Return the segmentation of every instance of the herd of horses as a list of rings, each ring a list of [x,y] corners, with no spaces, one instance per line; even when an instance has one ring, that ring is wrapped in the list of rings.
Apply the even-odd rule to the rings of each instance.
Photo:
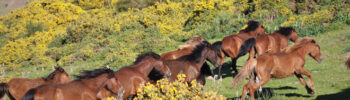
[[[106,68],[84,71],[72,81],[67,73],[60,67],[56,67],[54,71],[47,77],[34,79],[16,78],[12,79],[7,83],[0,83],[0,97],[5,97],[6,93],[10,99],[21,100],[59,100],[63,99],[86,100],[104,99],[113,96],[117,99],[129,99],[136,95],[138,87],[148,82],[155,84],[157,80],[164,78],[168,78],[170,82],[177,80],[177,74],[186,74],[185,81],[189,83],[193,80],[197,80],[197,82],[204,85],[206,82],[205,77],[215,75],[206,61],[219,68],[218,77],[222,80],[221,69],[225,57],[230,57],[232,61],[232,68],[237,74],[234,78],[233,87],[249,76],[249,81],[244,87],[241,99],[244,99],[247,91],[249,90],[251,99],[254,99],[254,92],[268,82],[272,78],[283,78],[294,74],[306,88],[308,93],[314,93],[314,87],[310,72],[304,69],[305,57],[308,55],[320,63],[322,60],[322,55],[320,51],[320,47],[314,39],[310,38],[299,39],[296,31],[291,27],[283,27],[270,34],[265,34],[264,28],[263,24],[256,21],[249,21],[247,28],[239,31],[239,33],[225,37],[220,41],[211,44],[202,37],[196,36],[191,39],[184,45],[179,46],[177,50],[164,53],[160,55],[153,52],[149,52],[138,55],[138,56],[132,65],[124,67],[116,71]],[[247,61],[238,72],[236,64],[237,59],[249,52],[249,57]],[[310,80],[308,85],[302,75],[306,75]],[[288,47],[289,40],[295,43]]]

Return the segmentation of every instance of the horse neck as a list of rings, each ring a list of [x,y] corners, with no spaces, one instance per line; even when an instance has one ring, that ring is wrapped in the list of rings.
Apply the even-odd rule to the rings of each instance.
[[[199,70],[201,68],[206,60],[207,56],[209,52],[207,47],[205,47],[202,52],[201,55],[201,59],[199,63],[196,63],[197,66],[196,66]]]
[[[42,79],[45,84],[54,84],[60,82],[57,80],[55,80],[55,77],[54,79],[50,79],[46,80]]]
[[[106,81],[110,78],[106,78],[108,77],[106,76],[110,74],[105,74],[98,76],[94,78],[91,78],[83,79],[80,81],[90,89],[96,92],[96,93],[100,91],[106,84]]]
[[[275,32],[271,34],[274,35],[278,37],[281,41],[278,42],[288,42],[288,37],[277,32]]]
[[[308,44],[307,44],[303,45],[303,46],[299,48],[295,51],[293,51],[297,53],[302,57],[304,57],[308,55],[311,51],[311,49],[307,49],[311,46]]]
[[[133,66],[134,69],[142,73],[146,76],[148,76],[148,75],[151,71],[153,69],[153,65],[152,67],[151,63],[144,63],[147,61],[142,61],[144,62],[140,62],[140,63]]]

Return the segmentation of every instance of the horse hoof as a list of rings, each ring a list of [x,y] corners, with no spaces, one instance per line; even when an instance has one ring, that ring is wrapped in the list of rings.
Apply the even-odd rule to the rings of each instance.
[[[314,90],[308,90],[308,94],[314,95],[313,94],[315,93]]]

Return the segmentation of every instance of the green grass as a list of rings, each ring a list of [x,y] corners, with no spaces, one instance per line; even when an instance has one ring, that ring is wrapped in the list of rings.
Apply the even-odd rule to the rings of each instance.
[[[342,64],[345,60],[347,56],[345,52],[350,46],[350,30],[339,30],[337,31],[328,32],[315,37],[313,37],[321,47],[321,51],[325,59],[323,63],[319,64],[310,57],[305,57],[308,59],[304,68],[311,72],[315,87],[315,94],[311,95],[307,94],[306,89],[302,86],[297,78],[293,75],[287,78],[281,79],[273,79],[268,82],[263,88],[263,92],[258,94],[258,98],[263,100],[267,99],[276,100],[307,100],[311,99],[324,100],[343,100],[350,99],[350,70],[347,70]],[[210,80],[207,80],[207,84],[205,85],[205,89],[215,91],[225,96],[230,99],[235,99],[241,95],[243,85],[248,81],[243,81],[239,88],[230,89],[231,84],[233,79],[234,72],[230,69],[231,64],[231,60],[228,58],[226,58],[223,68],[223,75],[224,77],[222,83],[219,83],[217,79],[215,83]],[[6,72],[5,76],[18,77],[24,77],[28,78],[43,77],[48,75],[52,70],[51,66],[46,67],[42,69],[40,68],[36,68],[36,71],[34,66],[18,68],[16,71]],[[106,61],[81,61],[68,66],[62,67],[71,75],[75,75],[81,70],[88,69],[92,69],[104,66]],[[238,67],[244,64],[248,56],[245,56],[238,59]],[[163,51],[154,51],[158,53],[161,53],[173,50],[178,47],[170,47]],[[212,43],[221,40],[222,38],[208,40]],[[178,42],[175,44],[179,45],[184,44],[183,42]],[[345,29],[350,29],[350,26],[345,26]],[[215,71],[217,74],[217,69],[213,68]],[[308,80],[306,76],[303,77]]]

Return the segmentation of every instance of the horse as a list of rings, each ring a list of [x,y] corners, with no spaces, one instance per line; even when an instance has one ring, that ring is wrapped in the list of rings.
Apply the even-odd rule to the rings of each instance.
[[[176,59],[184,55],[189,54],[191,53],[194,48],[195,50],[196,45],[200,44],[203,41],[205,41],[205,39],[199,36],[195,36],[193,37],[191,38],[193,39],[188,40],[185,45],[180,45],[177,50],[172,51],[164,53],[161,54],[161,59],[165,60],[169,60]]]
[[[122,95],[124,94],[122,94],[124,90],[122,86],[120,84],[113,71],[113,70],[107,68],[103,68],[101,69],[97,69],[89,71],[89,70],[82,71],[80,76],[75,76],[78,78],[77,79],[68,83],[61,84],[47,85],[42,85],[36,88],[31,89],[23,96],[22,100],[64,100],[96,100],[97,98],[97,94],[102,88],[106,88],[111,92],[113,92],[113,94]]]
[[[270,34],[261,35],[257,37],[256,38],[255,49],[258,55],[260,55],[266,53],[266,52],[273,53],[279,52],[283,49],[285,49],[288,45],[288,40],[293,41],[291,42],[296,42],[298,38],[297,32],[291,27],[280,27],[279,30],[276,31]],[[254,55],[256,54],[251,54]]]
[[[239,73],[235,77],[231,89],[241,81],[250,73],[250,78],[247,84],[244,86],[242,94],[241,99],[244,100],[248,88],[250,92],[250,98],[255,100],[254,93],[257,89],[265,84],[269,81],[271,77],[274,78],[284,78],[289,76],[293,74],[297,77],[304,86],[309,94],[314,94],[314,84],[312,80],[310,72],[304,69],[305,60],[305,56],[309,55],[310,56],[319,63],[321,63],[323,59],[321,54],[320,47],[315,41],[314,39],[308,38],[304,38],[285,50],[281,52],[275,53],[266,53],[259,56],[255,59],[249,59],[245,64]],[[309,83],[308,85],[302,75],[306,75],[309,79]]]
[[[55,67],[55,70],[46,77],[33,79],[21,78],[16,78],[12,79],[7,83],[0,83],[3,85],[0,85],[0,98],[4,96],[5,96],[6,93],[10,99],[13,100],[20,100],[29,89],[37,87],[41,85],[50,84],[60,84],[70,82],[71,80],[70,78],[63,68],[59,67]]]
[[[248,24],[247,28],[240,30],[238,34],[236,34],[224,37],[222,40],[223,41],[218,41],[213,44],[213,45],[220,53],[221,61],[221,65],[223,64],[224,58],[225,56],[229,56],[231,58],[232,62],[232,69],[237,73],[238,71],[236,67],[236,62],[239,57],[245,55],[248,51],[253,52],[255,51],[250,49],[250,48],[255,45],[256,40],[254,39],[257,37],[261,35],[264,35],[265,33],[263,24],[255,21],[249,21]],[[219,78],[222,79],[221,70],[222,66],[219,66]],[[251,58],[250,59],[254,57],[252,54],[249,58]]]
[[[203,74],[201,74],[201,68],[205,62],[207,60],[216,66],[219,66],[220,64],[220,59],[218,56],[218,55],[215,50],[208,41],[204,41],[197,45],[196,47],[190,54],[181,56],[177,59],[173,60],[163,60],[164,64],[166,64],[169,68],[172,74],[171,75],[169,80],[172,82],[176,80],[177,80],[177,75],[182,73],[186,75],[185,82],[191,82],[191,81],[196,79],[199,80],[204,80],[204,81],[196,81],[201,83],[199,84],[205,84],[205,80],[204,78],[205,78]]]
[[[157,54],[153,52],[146,52],[148,53],[140,54],[136,59],[136,60],[133,65],[127,66],[122,68],[114,73],[119,80],[121,84],[124,88],[125,92],[122,98],[125,99],[135,96],[137,94],[137,90],[141,85],[146,83],[150,81],[148,77],[151,72],[157,72],[164,75],[165,77],[169,77],[171,73],[170,74],[170,69],[162,62],[161,57]],[[103,89],[98,93],[100,97],[101,98],[105,98],[111,96],[109,92],[104,89]]]
[[[177,50],[168,52],[161,54],[161,59],[164,60],[174,60],[180,58],[182,56],[187,55],[193,52],[191,51],[194,50],[198,44],[199,45],[201,42],[205,41],[205,39],[199,36],[195,36],[193,37],[189,40],[187,41],[185,45],[180,45],[178,49]],[[204,76],[208,76],[209,75],[213,77],[213,75],[214,75],[212,70],[210,69],[209,65],[205,62],[203,66],[200,71]],[[202,81],[201,83],[205,83],[205,77],[204,80],[203,79],[199,80],[196,81]]]

